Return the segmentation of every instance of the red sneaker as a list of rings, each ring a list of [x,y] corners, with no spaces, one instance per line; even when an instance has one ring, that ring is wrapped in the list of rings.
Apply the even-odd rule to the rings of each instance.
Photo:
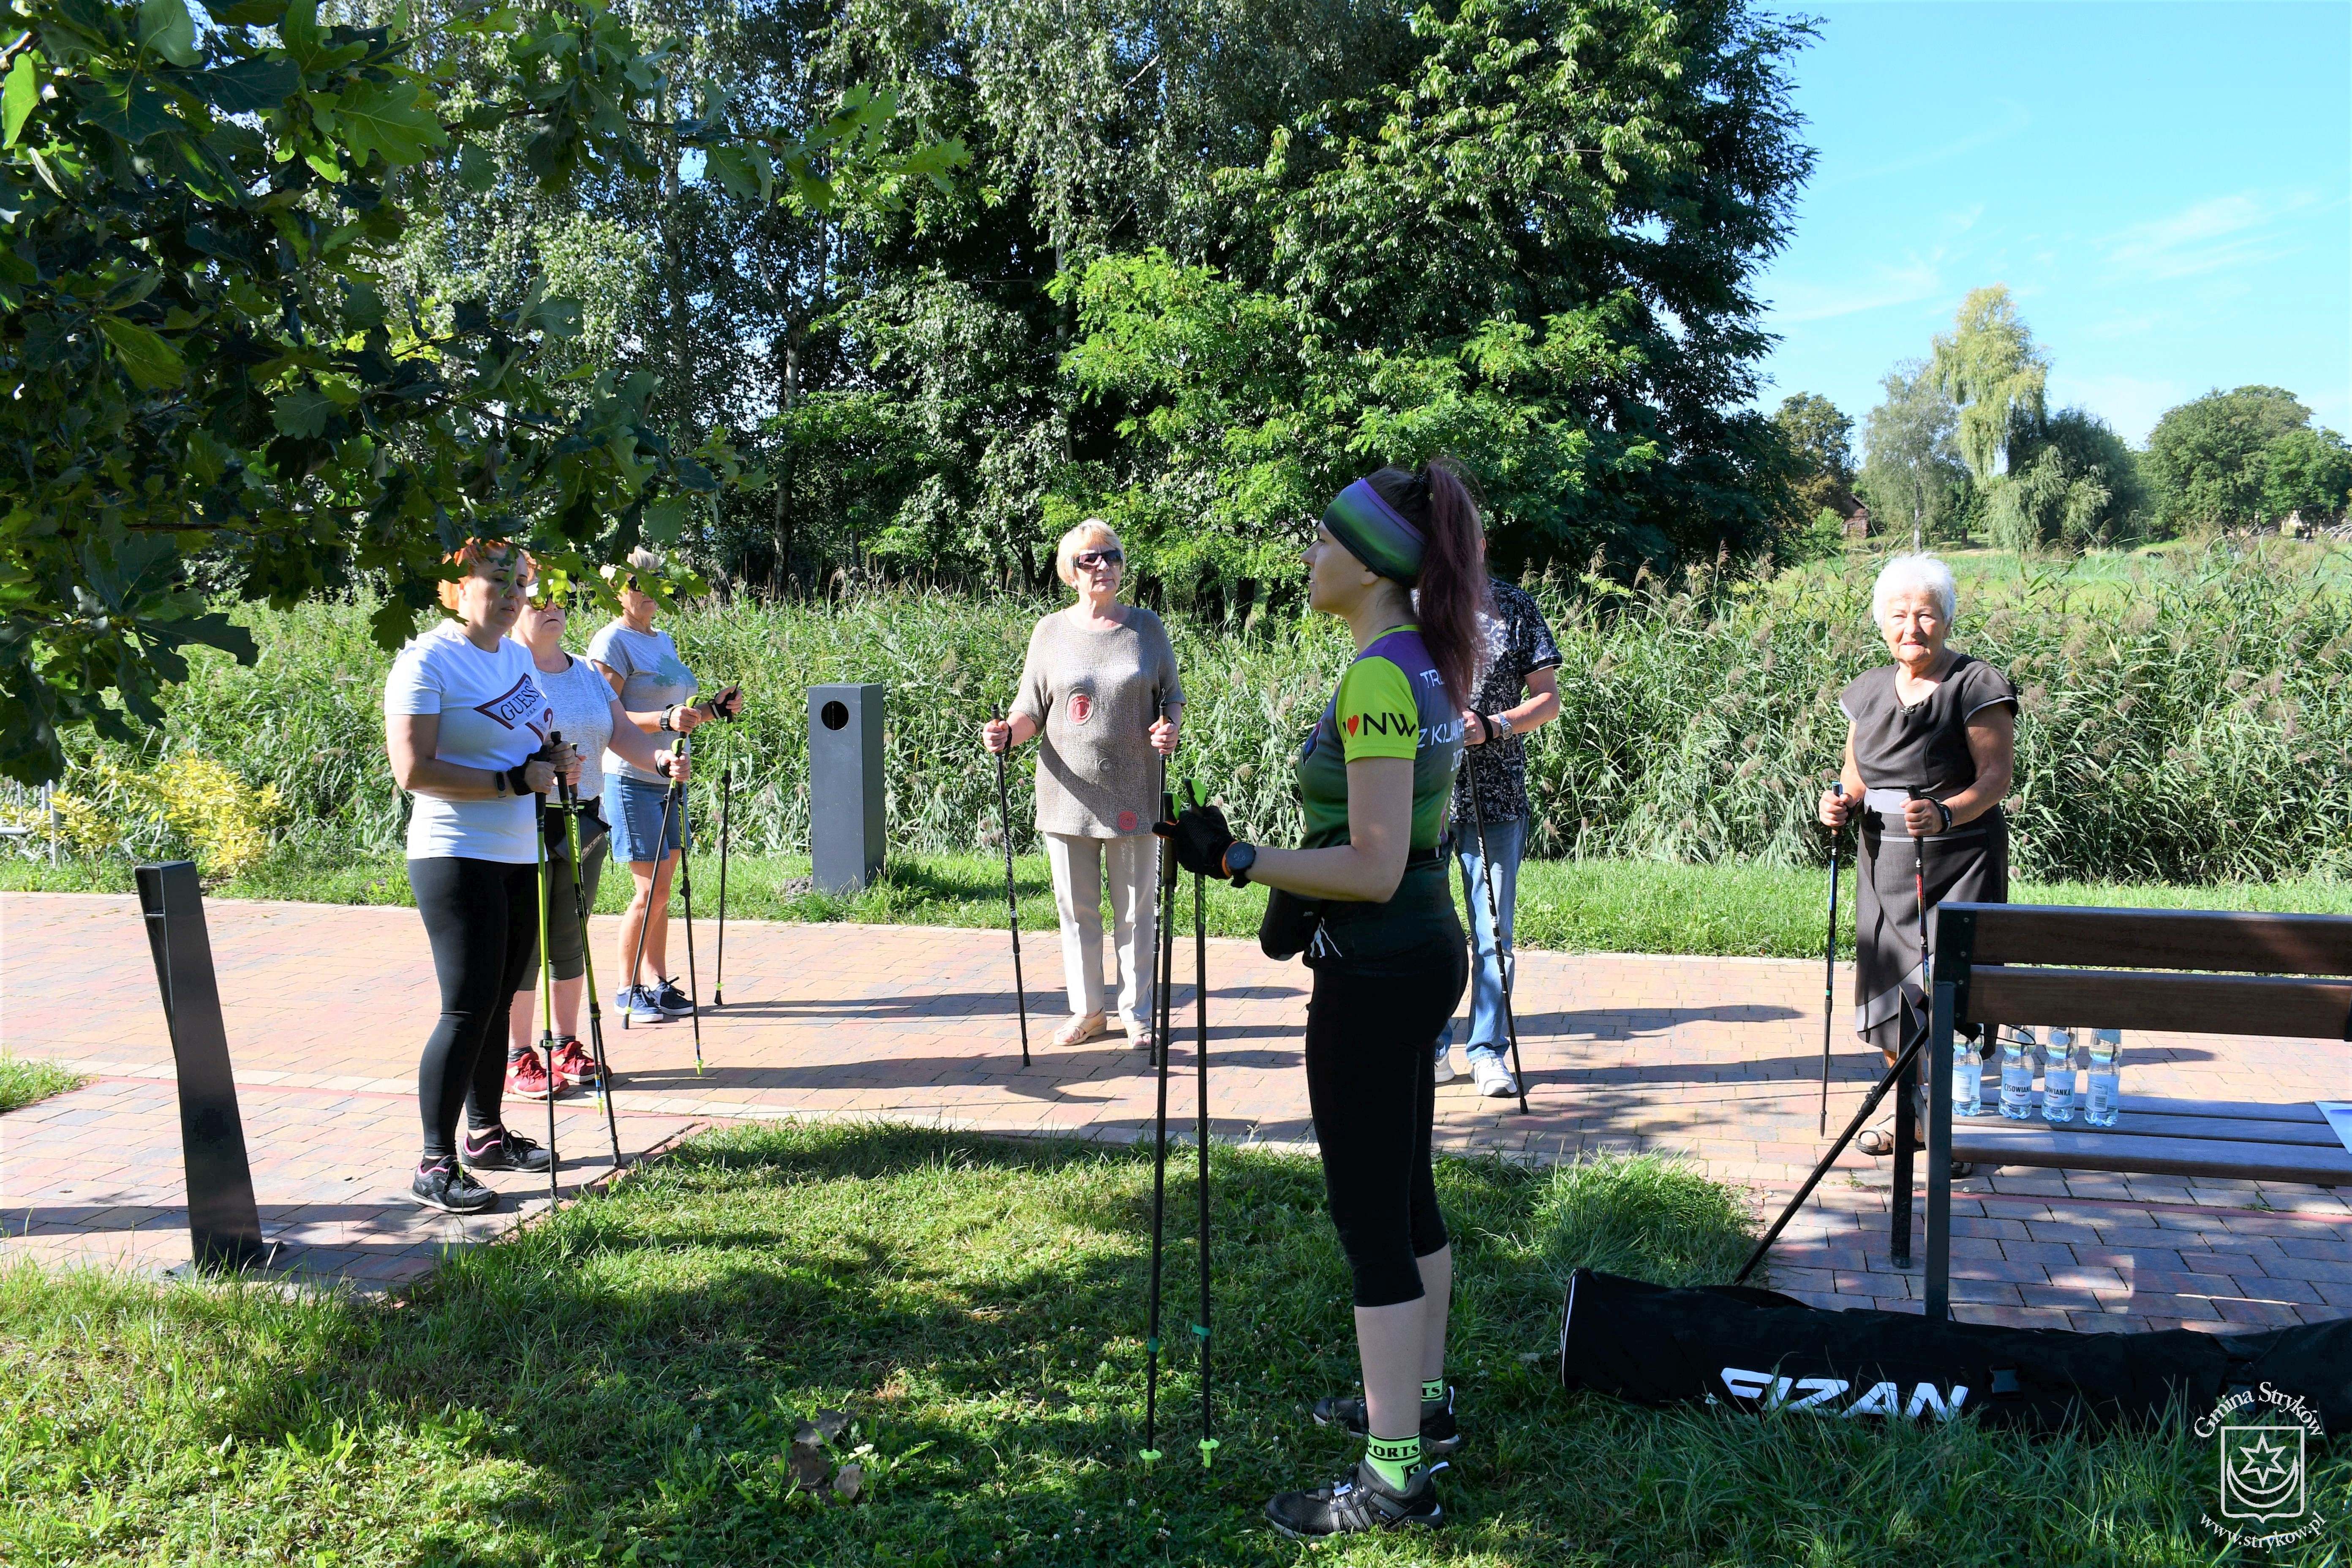
[[[554,1075],[566,1089],[592,1086],[597,1081],[598,1075],[593,1057],[576,1037],[564,1037],[560,1043],[554,1058]]]
[[[519,1055],[510,1055],[504,1091],[507,1095],[531,1100],[545,1100],[550,1098],[550,1079],[536,1050],[527,1049]]]

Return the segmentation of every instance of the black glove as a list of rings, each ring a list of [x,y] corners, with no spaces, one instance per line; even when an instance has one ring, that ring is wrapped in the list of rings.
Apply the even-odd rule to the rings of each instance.
[[[1178,864],[1184,869],[1205,877],[1223,877],[1223,862],[1225,852],[1236,841],[1221,809],[1213,804],[1188,805],[1172,822],[1154,823],[1153,832],[1168,840]]]

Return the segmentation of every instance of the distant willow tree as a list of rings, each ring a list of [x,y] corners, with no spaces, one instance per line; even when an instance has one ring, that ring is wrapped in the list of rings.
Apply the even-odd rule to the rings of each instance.
[[[2005,284],[1971,289],[1958,310],[1952,331],[1934,339],[1932,370],[1936,382],[1958,410],[1957,445],[1960,454],[1979,484],[2000,473],[2017,441],[2037,430],[2043,418],[2049,361],[2021,317]]]

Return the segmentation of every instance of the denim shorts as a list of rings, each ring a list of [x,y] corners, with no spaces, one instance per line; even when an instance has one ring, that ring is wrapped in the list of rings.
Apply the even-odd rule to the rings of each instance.
[[[667,833],[664,829],[665,802],[669,793],[669,785],[619,775],[612,778],[605,801],[612,829],[612,858],[618,863],[656,863],[690,844],[690,826],[685,819],[684,791],[680,790],[678,802],[669,807]]]

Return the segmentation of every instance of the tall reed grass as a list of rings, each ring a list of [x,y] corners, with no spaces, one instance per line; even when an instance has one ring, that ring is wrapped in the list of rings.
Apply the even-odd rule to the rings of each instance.
[[[2352,607],[2300,552],[2216,546],[2198,554],[2132,563],[2090,594],[2059,563],[1963,600],[1956,641],[2010,673],[2024,694],[2014,816],[2016,868],[2029,878],[2191,881],[2254,880],[2341,871],[2352,848]],[[1793,864],[1822,858],[1811,802],[1843,743],[1839,691],[1885,655],[1867,620],[1871,558],[1768,581],[1709,578],[1624,590],[1534,581],[1564,653],[1562,720],[1529,743],[1538,855]],[[1000,844],[993,764],[976,744],[977,726],[1011,699],[1029,626],[1046,604],[894,591],[812,606],[719,605],[680,616],[670,627],[706,684],[740,679],[751,697],[744,721],[699,732],[705,776],[730,770],[737,842],[770,854],[804,846],[808,822],[805,689],[823,681],[886,683],[886,794],[893,847],[926,854]],[[247,608],[262,656],[249,669],[199,649],[192,679],[166,699],[167,724],[135,758],[82,739],[76,770],[193,750],[279,790],[287,840],[326,855],[396,845],[404,816],[383,756],[380,695],[390,658],[367,639],[368,604],[319,604],[281,614]],[[1343,668],[1349,647],[1336,623],[1259,612],[1239,626],[1171,619],[1189,704],[1179,772],[1199,777],[1247,832],[1278,842],[1298,831],[1287,761]],[[1031,847],[1032,795],[1025,763],[1012,774],[1015,844]],[[698,815],[715,822],[718,791],[697,784]]]

